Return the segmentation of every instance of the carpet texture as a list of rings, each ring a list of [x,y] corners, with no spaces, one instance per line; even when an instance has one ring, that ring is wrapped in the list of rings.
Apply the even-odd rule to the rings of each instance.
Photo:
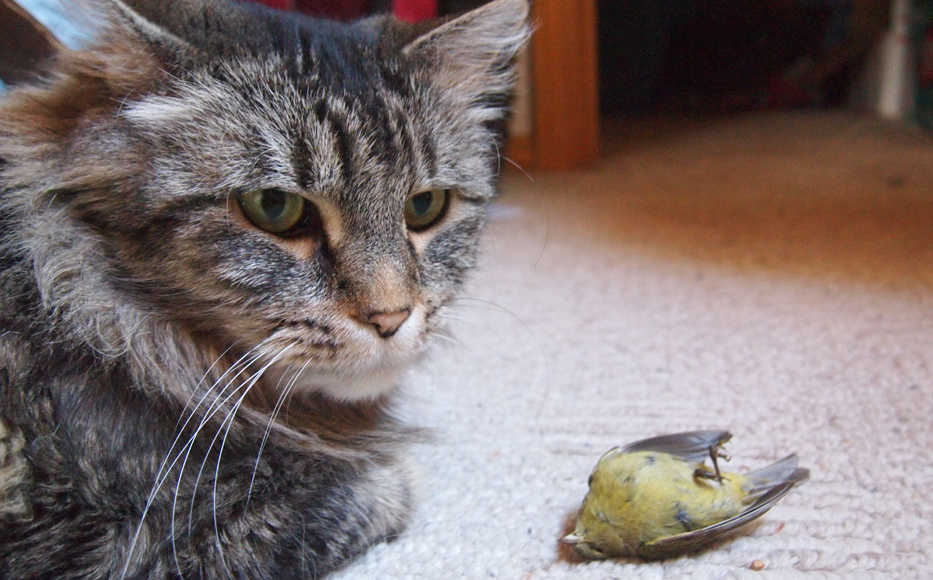
[[[450,323],[457,343],[442,346],[408,378],[401,404],[409,422],[433,429],[434,440],[410,450],[420,474],[419,507],[408,531],[394,542],[379,545],[336,578],[568,578],[930,578],[933,461],[933,139],[848,114],[804,113],[681,123],[639,123],[617,130],[600,165],[584,172],[534,175],[533,182],[514,171],[508,175],[485,242],[482,263]],[[795,450],[813,476],[746,532],[701,553],[660,563],[624,559],[592,563],[575,562],[557,543],[586,492],[587,477],[600,454],[614,445],[660,433],[722,427],[734,432],[729,469],[752,469]]]

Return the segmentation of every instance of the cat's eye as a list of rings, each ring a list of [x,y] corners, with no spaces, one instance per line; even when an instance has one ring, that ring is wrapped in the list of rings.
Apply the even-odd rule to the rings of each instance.
[[[450,189],[434,189],[413,194],[407,199],[405,207],[405,218],[408,228],[413,231],[423,231],[438,223],[446,214],[450,200]]]
[[[291,236],[305,231],[311,226],[318,226],[320,222],[316,209],[313,204],[301,196],[275,189],[267,189],[253,191],[238,195],[237,199],[246,217],[257,227],[268,232],[282,236]]]

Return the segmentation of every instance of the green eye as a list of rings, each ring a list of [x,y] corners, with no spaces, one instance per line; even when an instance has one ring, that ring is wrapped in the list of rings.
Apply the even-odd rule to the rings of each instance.
[[[256,226],[261,229],[274,234],[285,234],[300,224],[305,214],[306,200],[300,196],[274,189],[268,189],[249,192],[238,196],[239,204],[247,218]]]
[[[450,190],[446,189],[435,189],[414,194],[407,199],[405,207],[405,219],[408,226],[412,231],[421,231],[429,228],[439,222],[445,215],[449,204]]]

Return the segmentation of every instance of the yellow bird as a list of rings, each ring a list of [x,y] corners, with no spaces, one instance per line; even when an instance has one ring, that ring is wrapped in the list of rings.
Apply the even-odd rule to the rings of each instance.
[[[745,474],[719,472],[718,458],[728,459],[720,447],[732,437],[727,431],[695,431],[655,437],[610,450],[601,457],[589,479],[589,490],[578,513],[574,531],[561,541],[572,545],[582,557],[592,559],[625,556],[637,556],[648,559],[667,558],[699,549],[764,514],[794,486],[809,477],[809,470],[797,467],[797,455],[790,455],[764,468]],[[712,469],[703,462],[708,456],[712,462]]]

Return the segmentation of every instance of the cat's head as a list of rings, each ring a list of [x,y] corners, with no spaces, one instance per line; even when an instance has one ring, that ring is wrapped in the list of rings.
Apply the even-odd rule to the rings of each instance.
[[[64,54],[46,83],[19,91],[5,104],[2,137],[12,137],[3,150],[8,199],[32,195],[29,214],[19,214],[37,239],[78,237],[86,262],[115,295],[151,317],[167,319],[216,349],[260,355],[260,362],[276,361],[270,376],[303,367],[302,382],[344,399],[376,395],[391,385],[395,375],[422,352],[443,308],[454,296],[473,262],[486,204],[494,194],[497,160],[495,122],[501,118],[513,79],[512,60],[526,37],[527,0],[497,0],[459,18],[430,25],[407,25],[382,16],[346,25],[215,0],[98,1],[109,23],[94,47]]]

